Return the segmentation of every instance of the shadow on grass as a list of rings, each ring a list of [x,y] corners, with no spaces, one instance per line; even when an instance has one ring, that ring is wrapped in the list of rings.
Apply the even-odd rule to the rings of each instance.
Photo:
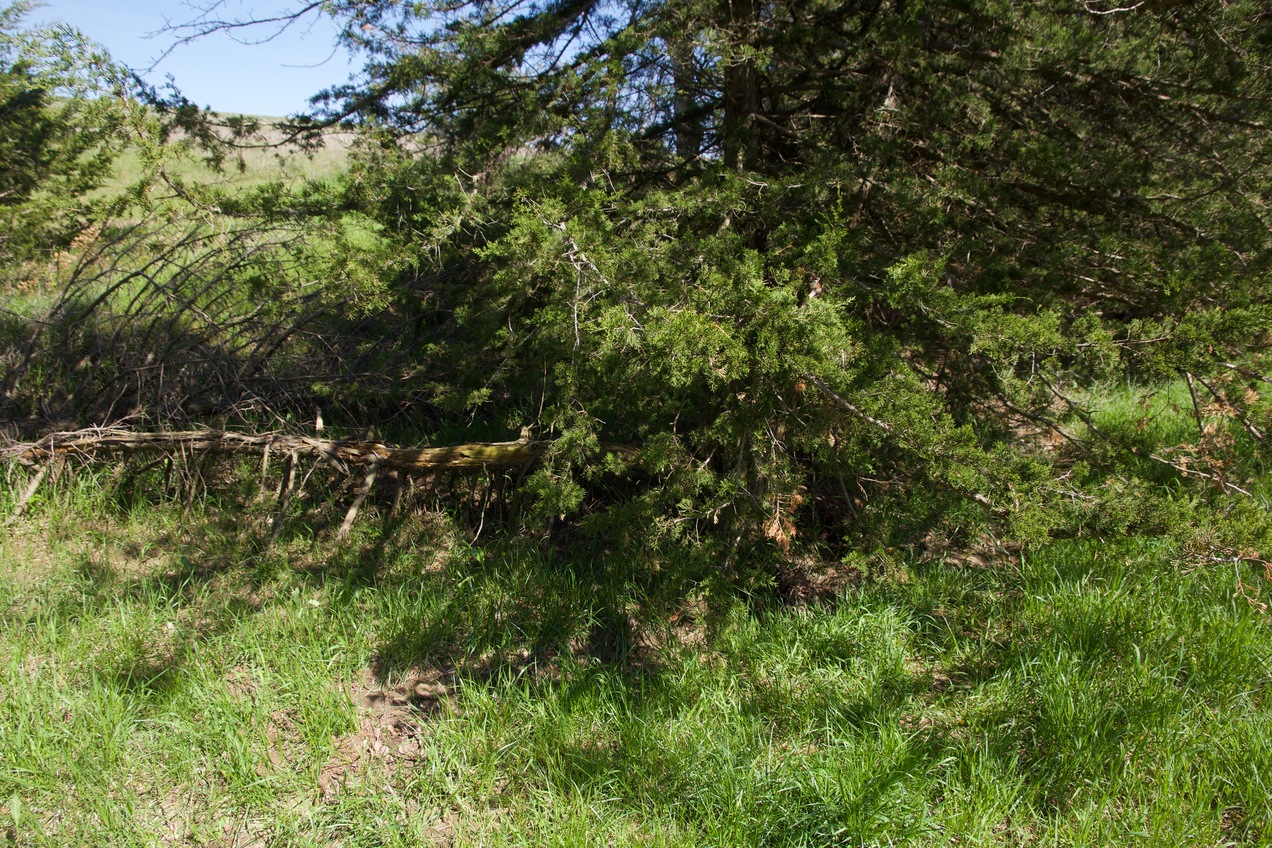
[[[777,844],[922,835],[924,817],[945,793],[982,791],[957,780],[982,765],[1001,780],[1002,806],[1064,817],[1091,798],[1114,795],[1129,803],[1152,786],[1159,759],[1218,703],[1249,711],[1249,693],[1266,687],[1267,646],[1258,622],[1203,574],[1174,574],[1150,542],[1057,543],[1045,552],[977,568],[913,562],[903,578],[883,576],[848,588],[831,603],[798,609],[743,593],[706,592],[709,562],[650,562],[575,539],[566,544],[497,535],[472,546],[442,516],[407,513],[382,522],[366,515],[349,540],[337,541],[314,520],[293,520],[268,549],[261,530],[226,513],[199,526],[162,531],[146,542],[172,549],[165,568],[133,576],[86,559],[60,599],[69,613],[132,604],[172,618],[178,632],[167,642],[153,625],[91,669],[120,689],[157,701],[180,690],[198,640],[210,640],[296,594],[322,596],[322,618],[307,638],[358,631],[373,681],[386,689],[408,680],[439,681],[456,703],[455,713],[406,699],[417,724],[472,726],[468,758],[489,757],[512,789],[542,785],[564,796],[585,788],[642,808],[678,798],[676,818],[695,828],[736,815],[749,822],[748,837]],[[1257,763],[1243,772],[1200,735],[1195,756],[1242,778],[1237,789],[1208,788],[1204,771],[1185,781],[1218,804],[1256,811]],[[1233,723],[1232,739],[1253,732]]]

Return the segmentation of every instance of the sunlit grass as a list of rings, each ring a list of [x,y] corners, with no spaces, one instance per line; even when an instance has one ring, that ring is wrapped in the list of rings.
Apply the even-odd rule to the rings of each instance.
[[[102,502],[102,481],[51,488],[0,546],[0,810],[21,844],[191,844],[784,845],[1055,845],[1266,844],[1272,819],[1272,629],[1265,614],[1238,592],[1232,564],[1190,563],[1174,541],[1146,537],[1052,542],[976,568],[919,561],[806,609],[696,593],[680,600],[677,614],[638,621],[640,584],[622,564],[508,540],[472,549],[437,515],[378,526],[368,519],[345,545],[298,525],[269,552],[258,545],[268,504],[184,513],[179,504]]]
[[[227,155],[220,168],[213,168],[196,149],[182,156],[171,156],[164,166],[169,175],[187,182],[230,190],[248,189],[275,182],[296,183],[334,179],[344,172],[348,164],[352,133],[328,132],[321,146],[311,150],[302,150],[295,146],[279,144],[283,139],[282,133],[267,128],[276,119],[258,118],[266,128],[257,138],[247,141],[237,154]],[[145,177],[147,166],[142,153],[135,148],[126,148],[115,161],[112,174],[94,196],[112,197]]]

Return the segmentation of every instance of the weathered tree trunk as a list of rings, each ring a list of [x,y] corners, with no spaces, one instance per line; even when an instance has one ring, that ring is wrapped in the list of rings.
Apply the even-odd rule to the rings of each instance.
[[[691,41],[679,41],[668,44],[670,62],[675,90],[672,103],[675,126],[676,157],[686,164],[699,157],[704,133],[702,115],[698,113],[697,93],[700,85],[694,63],[694,47]]]
[[[0,450],[0,458],[25,464],[41,464],[56,456],[95,456],[125,453],[214,453],[263,455],[268,451],[279,451],[297,458],[322,458],[340,467],[377,465],[381,468],[410,472],[436,470],[520,468],[534,463],[550,447],[551,441],[522,441],[464,444],[440,447],[399,448],[368,440],[332,440],[282,434],[248,434],[210,430],[190,431],[138,432],[120,429],[87,429],[52,434],[32,443],[17,444]],[[626,445],[601,445],[605,452],[632,454],[636,449]]]

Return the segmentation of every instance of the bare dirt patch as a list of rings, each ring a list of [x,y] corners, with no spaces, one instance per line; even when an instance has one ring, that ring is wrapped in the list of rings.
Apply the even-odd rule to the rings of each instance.
[[[260,687],[260,680],[248,666],[236,665],[227,672],[225,679],[227,690],[233,697],[253,702],[256,701]]]
[[[457,710],[453,690],[438,670],[416,670],[408,674],[402,682],[391,685],[377,682],[373,674],[367,671],[351,686],[351,696],[360,714],[358,731],[335,741],[337,754],[322,767],[319,777],[319,787],[324,801],[334,801],[351,777],[369,766],[378,764],[391,776],[409,772],[419,757],[422,740],[431,717],[454,714]]]

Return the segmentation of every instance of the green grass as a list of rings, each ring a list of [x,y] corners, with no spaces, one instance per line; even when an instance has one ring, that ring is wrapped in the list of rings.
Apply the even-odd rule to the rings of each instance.
[[[220,187],[224,189],[248,189],[276,181],[297,182],[308,180],[326,180],[336,177],[347,168],[353,134],[332,132],[326,135],[324,145],[308,153],[288,147],[258,147],[244,149],[237,158],[229,156],[220,171],[207,165],[196,156],[174,159],[165,166],[171,175],[193,183]],[[102,196],[113,196],[142,178],[145,168],[141,155],[136,149],[128,148],[116,159],[112,176],[97,192]],[[278,131],[264,130],[263,139],[274,143],[282,138]],[[267,126],[278,119],[259,118],[263,125]]]
[[[258,546],[268,503],[184,512],[178,505],[112,501],[92,493],[103,481],[82,478],[50,489],[0,544],[0,824],[18,844],[523,845],[1264,845],[1272,843],[1272,633],[1269,619],[1236,590],[1260,582],[1249,567],[1193,562],[1172,541],[1146,537],[1056,542],[974,568],[918,561],[805,609],[715,592],[653,603],[627,563],[505,539],[474,550],[435,514],[380,525],[369,515],[343,545],[298,523],[266,554]]]

